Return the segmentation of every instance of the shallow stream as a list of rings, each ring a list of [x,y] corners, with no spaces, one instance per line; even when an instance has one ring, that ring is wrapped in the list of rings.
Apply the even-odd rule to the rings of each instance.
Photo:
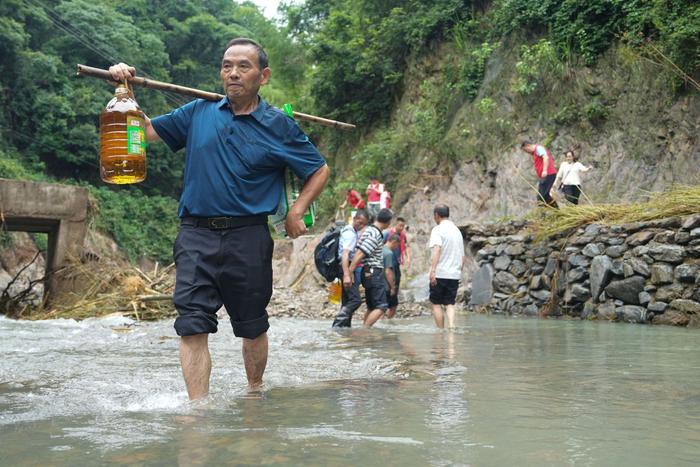
[[[438,332],[429,318],[379,323],[375,329],[334,332],[326,321],[272,320],[270,334],[271,347],[263,399],[244,398],[245,378],[238,341],[224,321],[210,341],[214,366],[209,400],[194,404],[187,403],[171,322],[133,323],[120,318],[31,322],[0,319],[0,465],[381,465],[488,466],[523,465],[642,466],[697,465],[700,454],[700,348],[698,331],[667,327],[471,315],[460,317],[460,328],[454,333]]]

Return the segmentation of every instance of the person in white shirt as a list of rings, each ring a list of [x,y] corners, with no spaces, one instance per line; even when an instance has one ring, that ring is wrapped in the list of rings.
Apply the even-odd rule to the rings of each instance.
[[[437,204],[434,209],[434,219],[437,225],[432,229],[429,242],[429,247],[432,251],[429,277],[430,283],[430,300],[435,321],[438,328],[444,328],[443,305],[447,316],[448,328],[455,329],[455,300],[464,261],[464,242],[462,234],[455,224],[449,220],[449,207],[443,204]]]
[[[561,188],[564,194],[566,199],[574,205],[578,204],[581,191],[581,173],[591,170],[594,167],[587,167],[577,160],[579,159],[571,149],[565,153],[565,160],[560,166],[554,185],[554,190]]]

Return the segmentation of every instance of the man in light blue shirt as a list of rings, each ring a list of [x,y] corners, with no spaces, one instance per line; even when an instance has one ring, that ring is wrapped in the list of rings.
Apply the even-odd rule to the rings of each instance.
[[[358,232],[365,228],[368,222],[368,215],[365,210],[359,209],[355,214],[351,224],[344,227],[340,235],[338,250],[337,254],[341,265],[341,277],[339,278],[343,284],[341,300],[341,307],[333,322],[333,327],[351,327],[351,322],[353,314],[360,306],[362,302],[359,290],[359,280],[353,280],[354,271],[351,271],[349,267],[354,255],[358,239]]]

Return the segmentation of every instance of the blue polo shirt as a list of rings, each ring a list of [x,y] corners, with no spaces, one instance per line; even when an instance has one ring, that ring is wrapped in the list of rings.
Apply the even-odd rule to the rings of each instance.
[[[283,175],[285,166],[291,169],[301,180],[305,180],[325,164],[325,160],[296,123],[280,110],[269,105],[261,98],[255,111],[247,115],[235,116],[231,110],[228,100],[225,96],[218,103],[197,99],[167,114],[154,118],[151,122],[158,135],[174,152],[186,146],[183,192],[180,199],[178,213],[179,217],[192,216],[201,217],[240,216],[275,213],[283,192]]]

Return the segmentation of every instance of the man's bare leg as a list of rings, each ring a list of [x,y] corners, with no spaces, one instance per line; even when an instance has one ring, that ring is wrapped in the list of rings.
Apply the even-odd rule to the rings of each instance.
[[[386,318],[390,319],[393,318],[394,315],[396,311],[396,307],[395,307],[387,309]]]
[[[367,312],[365,316],[364,323],[363,323],[366,328],[372,327],[373,324],[381,318],[384,313],[383,309],[376,309]]]
[[[188,393],[190,400],[194,400],[202,398],[208,394],[209,388],[209,382],[211,371],[211,359],[208,347],[208,333],[181,337],[180,346],[180,355],[182,370]]]
[[[455,320],[456,312],[455,305],[446,305],[446,311],[448,327],[450,329],[455,329]]]
[[[266,332],[256,338],[252,339],[243,338],[242,351],[248,382],[248,391],[254,391],[260,389],[262,385],[263,374],[266,368],[268,353],[268,338]]]
[[[442,307],[443,306],[434,304],[432,306],[432,310],[435,322],[437,327],[441,329],[444,328],[444,318],[443,314]]]

